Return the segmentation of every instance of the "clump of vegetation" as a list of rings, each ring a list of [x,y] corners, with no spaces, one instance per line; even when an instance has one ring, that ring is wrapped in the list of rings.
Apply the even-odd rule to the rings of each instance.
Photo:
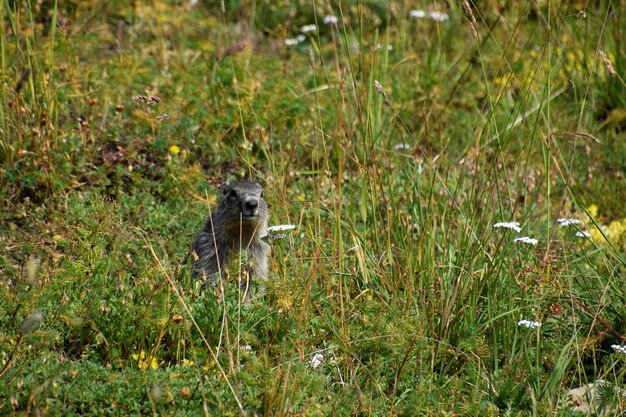
[[[114,414],[295,415],[570,415],[625,413],[626,361],[626,228],[624,223],[626,98],[622,3],[533,1],[434,2],[412,10],[403,2],[163,2],[21,1],[2,3],[0,121],[0,388],[1,414],[88,415]],[[202,290],[183,261],[194,235],[217,203],[221,179],[249,178],[263,183],[273,223],[296,226],[272,241],[271,275],[248,305],[242,305],[236,284],[222,293]],[[594,396],[571,396],[572,388],[597,386]]]

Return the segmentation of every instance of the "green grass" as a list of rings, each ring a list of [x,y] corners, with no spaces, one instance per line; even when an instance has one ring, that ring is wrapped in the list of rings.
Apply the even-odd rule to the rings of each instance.
[[[623,2],[489,1],[471,4],[479,37],[474,39],[462,2],[424,4],[449,14],[449,20],[416,19],[403,2],[225,2],[140,2],[25,2],[2,2],[0,102],[0,413],[4,415],[494,415],[594,415],[574,410],[566,391],[603,379],[599,407],[619,415],[626,410],[626,356],[610,346],[626,344],[626,182],[626,110]],[[250,306],[242,306],[234,284],[224,296],[200,292],[183,260],[195,234],[216,204],[220,180],[249,177],[264,184],[273,224],[295,224],[298,229],[272,244],[271,275]],[[538,239],[537,246],[513,242],[517,232],[491,227],[500,221],[519,221],[522,235]],[[284,45],[303,25],[317,23],[320,29],[295,46]],[[575,217],[582,223],[560,228],[555,219]],[[132,99],[139,95],[161,99],[148,105]],[[340,19],[336,27],[322,22],[331,12]],[[541,322],[538,328],[519,326],[521,319]],[[611,74],[598,52],[604,51],[616,74]],[[316,353],[324,355],[320,366],[311,365]],[[578,230],[590,232],[590,239],[575,237]]]

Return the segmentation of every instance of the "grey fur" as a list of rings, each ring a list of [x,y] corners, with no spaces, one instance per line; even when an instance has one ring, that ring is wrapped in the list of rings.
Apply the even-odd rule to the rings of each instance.
[[[246,252],[248,266],[242,274],[242,279],[239,284],[241,289],[249,289],[250,277],[266,278],[269,271],[269,262],[270,246],[260,238],[267,235],[268,208],[262,194],[262,188],[260,184],[247,181],[234,181],[221,184],[221,200],[217,208],[196,236],[192,246],[192,256],[194,275],[199,279],[203,279],[205,285],[215,286],[220,272],[222,278],[226,278],[226,271],[231,261],[231,256],[238,256],[240,250]],[[249,290],[245,297],[249,299]]]

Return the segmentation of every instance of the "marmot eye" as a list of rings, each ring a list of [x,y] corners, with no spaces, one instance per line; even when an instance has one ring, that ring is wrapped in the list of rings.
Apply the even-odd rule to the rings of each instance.
[[[235,198],[237,197],[237,191],[235,189],[231,189],[229,193],[229,196]]]
[[[260,195],[261,198],[265,197],[264,196],[263,190]]]

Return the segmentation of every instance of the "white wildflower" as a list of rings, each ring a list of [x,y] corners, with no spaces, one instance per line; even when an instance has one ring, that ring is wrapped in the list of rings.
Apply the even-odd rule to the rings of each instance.
[[[317,26],[314,24],[309,24],[311,25],[306,25],[301,27],[301,29],[300,29],[302,33],[307,33],[316,32],[317,30]]]
[[[620,345],[614,344],[610,346],[616,351],[621,353],[626,354],[626,345]]]
[[[587,231],[577,231],[575,235],[577,237],[587,238],[591,238],[591,233]]]
[[[394,145],[393,149],[396,150],[409,150],[411,149],[411,145],[406,143],[401,143]]]
[[[297,42],[302,42],[307,39],[305,35],[301,34],[300,34],[295,38],[299,41]]]
[[[387,49],[388,51],[392,51],[393,50],[393,46],[389,44],[384,45],[384,46],[379,43],[378,43],[374,46],[374,50]]]
[[[286,238],[288,235],[284,233],[274,234],[268,233],[267,235],[261,236],[261,239],[263,239],[267,241],[272,241]]]
[[[449,16],[445,13],[437,11],[430,11],[428,15],[430,19],[435,20],[433,21],[441,22],[445,21],[449,19]]]
[[[325,359],[323,354],[321,353],[316,353],[312,355],[311,359],[310,364],[313,369],[316,369],[323,364],[324,359]]]
[[[518,321],[517,325],[519,326],[523,326],[529,328],[537,328],[541,326],[541,323],[537,321],[532,321],[523,319],[519,321]]]
[[[285,39],[284,43],[288,46],[293,46],[298,44],[299,42],[299,40],[295,38],[291,38],[289,39]]]
[[[520,224],[517,222],[498,222],[493,225],[493,228],[507,228],[515,231],[518,233],[521,231]]]
[[[350,46],[353,51],[357,54],[360,53],[360,45],[358,40],[355,39],[350,42]]]
[[[281,225],[271,226],[267,228],[267,231],[270,232],[279,232],[293,230],[297,227],[295,225],[285,224],[286,225]]]
[[[323,23],[329,25],[336,24],[338,23],[338,19],[336,16],[332,15],[325,15],[323,19]]]
[[[538,243],[538,240],[533,238],[527,237],[529,236],[523,236],[525,237],[516,238],[512,241],[515,243],[519,242],[532,245],[534,246],[535,245]]]
[[[409,12],[409,16],[413,18],[419,18],[417,19],[425,18],[426,16],[426,12],[423,10],[412,10]]]
[[[242,351],[246,353],[253,353],[252,346],[248,344],[244,345],[240,345],[241,352]]]
[[[580,220],[575,218],[560,218],[555,221],[561,226],[564,227],[566,226],[580,224]]]
[[[286,225],[282,225],[272,226],[267,228],[267,234],[260,238],[270,241],[286,238],[288,235],[284,233],[276,233],[281,232],[293,230],[297,227],[294,225]]]

